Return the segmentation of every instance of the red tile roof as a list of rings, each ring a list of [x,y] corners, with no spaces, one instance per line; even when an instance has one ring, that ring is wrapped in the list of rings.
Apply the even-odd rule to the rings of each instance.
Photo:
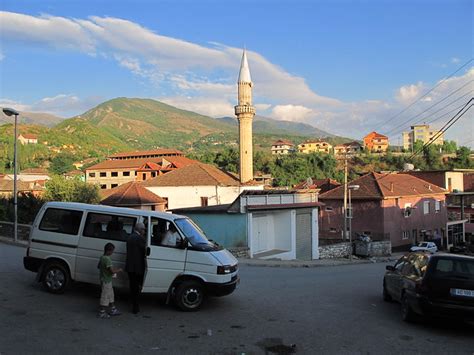
[[[133,206],[148,205],[165,204],[166,200],[162,198],[143,187],[141,183],[137,182],[129,182],[110,190],[111,193],[100,202],[100,203],[104,205],[117,206]]]
[[[35,140],[39,139],[38,138],[37,135],[33,134],[26,133],[24,134],[19,134],[22,136],[26,139]]]
[[[352,199],[382,199],[409,196],[434,195],[445,194],[447,191],[433,184],[410,175],[404,174],[384,174],[372,172],[350,182],[349,185],[359,185],[359,190],[352,190]],[[328,199],[343,199],[343,185],[318,196],[321,200]]]
[[[287,145],[294,146],[294,144],[290,141],[288,140],[280,139],[278,140],[272,144],[273,146],[278,145]]]
[[[314,189],[319,188],[321,189],[320,193],[323,193],[341,185],[338,181],[328,178],[324,179],[311,179],[311,181],[306,180],[294,186],[294,189]]]
[[[148,157],[152,156],[156,157],[172,155],[182,156],[183,152],[180,151],[175,149],[157,149],[153,150],[138,151],[130,152],[123,152],[114,154],[109,156],[108,158],[110,159],[125,158],[129,158],[134,159],[131,157]]]
[[[148,187],[157,186],[240,186],[240,181],[228,173],[227,173],[211,165],[200,163],[186,166],[143,182],[143,185]]]
[[[106,160],[92,166],[86,169],[87,171],[94,170],[105,169],[103,170],[112,169],[138,169],[145,164],[150,162],[155,163],[161,165],[166,168],[166,161],[178,168],[189,165],[193,164],[198,163],[198,161],[181,156],[168,156],[166,157],[148,158],[134,159]]]

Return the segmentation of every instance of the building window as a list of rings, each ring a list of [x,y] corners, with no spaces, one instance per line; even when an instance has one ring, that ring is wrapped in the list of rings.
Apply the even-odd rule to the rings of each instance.
[[[142,173],[142,180],[146,180],[146,173]]]
[[[332,233],[336,233],[337,232],[336,228],[330,228],[330,232]]]
[[[105,184],[101,184],[100,187],[102,189],[106,189],[107,187],[107,185]]]
[[[429,201],[424,201],[423,206],[423,211],[425,215],[428,214],[429,214],[430,210],[430,205]]]
[[[106,177],[107,175],[107,173],[105,172],[100,172],[100,177]]]
[[[410,231],[403,231],[402,234],[402,239],[405,240],[409,239],[410,237]]]
[[[114,188],[118,186],[118,184],[111,184],[111,188]]]
[[[404,209],[404,217],[407,218],[411,215],[412,211],[412,210],[411,206],[412,207],[411,203],[406,203]]]
[[[111,172],[111,177],[118,177],[118,172]]]
[[[123,176],[128,176],[126,177],[130,176],[130,172],[128,171],[124,171],[123,174]]]
[[[333,211],[333,207],[327,206],[325,208],[326,211]]]
[[[436,200],[435,203],[435,213],[439,213],[440,211],[440,205],[441,205],[440,201]]]
[[[469,219],[469,223],[473,223],[474,225],[474,213],[470,213],[472,214],[465,216]]]
[[[89,173],[89,177],[94,178],[95,177],[95,173]]]
[[[208,197],[203,197],[199,198],[201,199],[201,206],[203,207],[208,206]]]
[[[163,200],[165,200],[164,209],[167,210],[168,208],[168,197],[162,197]]]

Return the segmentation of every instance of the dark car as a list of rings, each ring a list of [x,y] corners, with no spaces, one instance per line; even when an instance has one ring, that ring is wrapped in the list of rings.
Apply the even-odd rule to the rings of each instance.
[[[433,254],[426,252],[412,252],[399,259],[394,266],[387,266],[383,282],[383,297],[385,301],[396,301],[401,303],[401,309],[402,319],[406,321],[416,320],[420,316],[431,316],[452,318],[470,321],[474,320],[474,257],[465,255],[447,254]]]

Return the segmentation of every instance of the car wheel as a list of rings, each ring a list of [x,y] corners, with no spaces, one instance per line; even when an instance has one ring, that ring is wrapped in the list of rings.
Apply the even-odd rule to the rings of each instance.
[[[176,290],[174,300],[176,305],[183,311],[197,311],[201,306],[203,302],[204,298],[204,288],[201,282],[195,281],[185,281],[178,286]]]
[[[58,294],[62,294],[65,290],[68,285],[70,280],[69,273],[67,269],[63,264],[56,262],[51,262],[45,267],[43,279],[43,284],[47,291],[51,293]]]
[[[383,287],[383,300],[386,302],[391,302],[392,300],[392,298],[388,292],[386,288],[386,285],[384,280]]]
[[[407,322],[412,322],[416,320],[417,320],[417,316],[410,306],[406,294],[403,294],[401,301],[401,315],[403,320]]]

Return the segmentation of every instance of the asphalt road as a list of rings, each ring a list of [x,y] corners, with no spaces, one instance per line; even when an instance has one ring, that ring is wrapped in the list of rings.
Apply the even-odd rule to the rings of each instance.
[[[142,313],[137,316],[128,313],[127,292],[117,292],[118,306],[125,314],[106,320],[96,318],[100,288],[83,284],[73,284],[64,295],[47,294],[35,280],[35,274],[23,269],[22,258],[25,252],[24,248],[0,244],[0,354],[51,353],[111,353],[212,354],[269,354],[280,353],[315,354],[319,353],[338,354],[384,354],[417,353],[443,354],[454,353],[474,354],[474,326],[447,322],[408,324],[401,321],[398,304],[382,302],[381,284],[385,263],[308,268],[241,267],[241,286],[235,293],[227,297],[210,299],[198,313],[184,313],[164,304],[162,299],[148,294],[142,301]]]

